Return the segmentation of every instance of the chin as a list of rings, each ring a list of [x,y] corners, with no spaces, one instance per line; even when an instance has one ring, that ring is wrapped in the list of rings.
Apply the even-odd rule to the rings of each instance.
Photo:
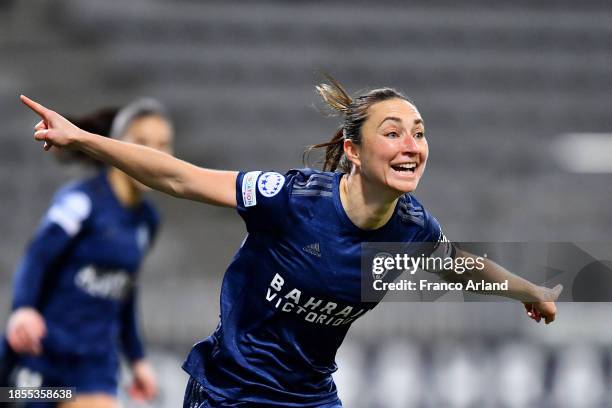
[[[403,172],[398,172],[392,169],[386,174],[386,178],[385,182],[389,188],[395,191],[399,194],[403,194],[408,193],[415,191],[418,185],[420,180],[423,173],[419,168],[415,173]]]
[[[401,194],[409,193],[415,191],[419,183],[420,178],[412,178],[408,180],[394,179],[388,180],[387,184],[389,188]]]
[[[412,182],[408,183],[402,183],[395,189],[403,194],[413,192],[415,191],[418,185],[418,182]]]

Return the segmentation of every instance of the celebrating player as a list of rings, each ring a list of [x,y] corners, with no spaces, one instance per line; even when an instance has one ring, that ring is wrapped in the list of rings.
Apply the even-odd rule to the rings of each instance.
[[[130,364],[134,379],[132,394],[139,399],[152,399],[158,390],[152,366],[147,361],[138,328],[136,307],[137,287],[137,272],[156,235],[159,220],[156,211],[142,196],[147,187],[116,168],[103,168],[94,177],[67,185],[58,191],[33,238],[15,274],[13,310],[7,325],[6,339],[11,349],[17,354],[16,384],[21,386],[76,387],[76,400],[60,405],[67,407],[118,407],[117,394],[119,360],[118,351],[122,351]],[[140,99],[120,110],[108,109],[74,120],[83,128],[121,140],[121,144],[146,147],[169,157],[172,147],[173,131],[166,110],[153,99]],[[57,150],[60,159],[80,158],[77,150]]]
[[[56,113],[25,97],[22,101],[42,118],[35,128],[35,140],[45,141],[45,150],[53,147],[78,150],[120,169],[148,186],[175,196],[236,209],[245,222],[248,235],[226,272],[221,291],[221,321],[213,334],[194,346],[183,367],[190,375],[183,407],[288,407],[342,407],[331,375],[336,369],[334,357],[351,323],[375,305],[361,301],[361,244],[365,242],[430,242],[448,245],[437,222],[412,195],[424,172],[428,154],[424,122],[417,108],[400,93],[390,88],[376,89],[352,99],[334,79],[316,88],[325,102],[342,116],[343,123],[330,142],[314,146],[327,148],[324,172],[308,169],[292,170],[287,173],[218,171],[198,167],[151,149],[97,136],[80,129]],[[547,324],[555,319],[555,301],[561,288],[549,289],[537,286],[512,274],[489,260],[485,260],[485,268],[472,278],[493,282],[509,281],[508,290],[503,294],[524,301],[530,316],[538,322],[543,316]],[[472,256],[454,248],[455,254],[466,257]]]

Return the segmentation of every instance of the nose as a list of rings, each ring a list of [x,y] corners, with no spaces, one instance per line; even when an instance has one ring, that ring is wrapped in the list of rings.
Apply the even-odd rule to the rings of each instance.
[[[405,152],[413,153],[418,151],[419,150],[419,146],[414,136],[410,134],[408,134],[403,137],[402,146],[402,151]]]

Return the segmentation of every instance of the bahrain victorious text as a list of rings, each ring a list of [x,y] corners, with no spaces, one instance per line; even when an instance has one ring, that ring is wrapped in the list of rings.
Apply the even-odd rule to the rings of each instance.
[[[266,300],[276,308],[283,312],[290,313],[302,318],[306,321],[315,324],[336,326],[349,324],[365,313],[367,309],[359,309],[355,311],[354,307],[320,299],[310,296],[303,295],[302,291],[296,288],[284,288],[285,280],[277,272],[271,281],[266,294]]]

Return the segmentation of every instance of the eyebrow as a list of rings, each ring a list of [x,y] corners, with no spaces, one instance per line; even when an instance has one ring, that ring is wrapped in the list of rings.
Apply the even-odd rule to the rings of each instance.
[[[379,127],[383,125],[382,124],[388,120],[390,120],[402,124],[402,119],[398,117],[390,116],[382,120],[380,124],[379,123]],[[419,125],[419,124],[424,126],[424,121],[421,119],[423,118],[418,118],[414,120],[414,126]]]

